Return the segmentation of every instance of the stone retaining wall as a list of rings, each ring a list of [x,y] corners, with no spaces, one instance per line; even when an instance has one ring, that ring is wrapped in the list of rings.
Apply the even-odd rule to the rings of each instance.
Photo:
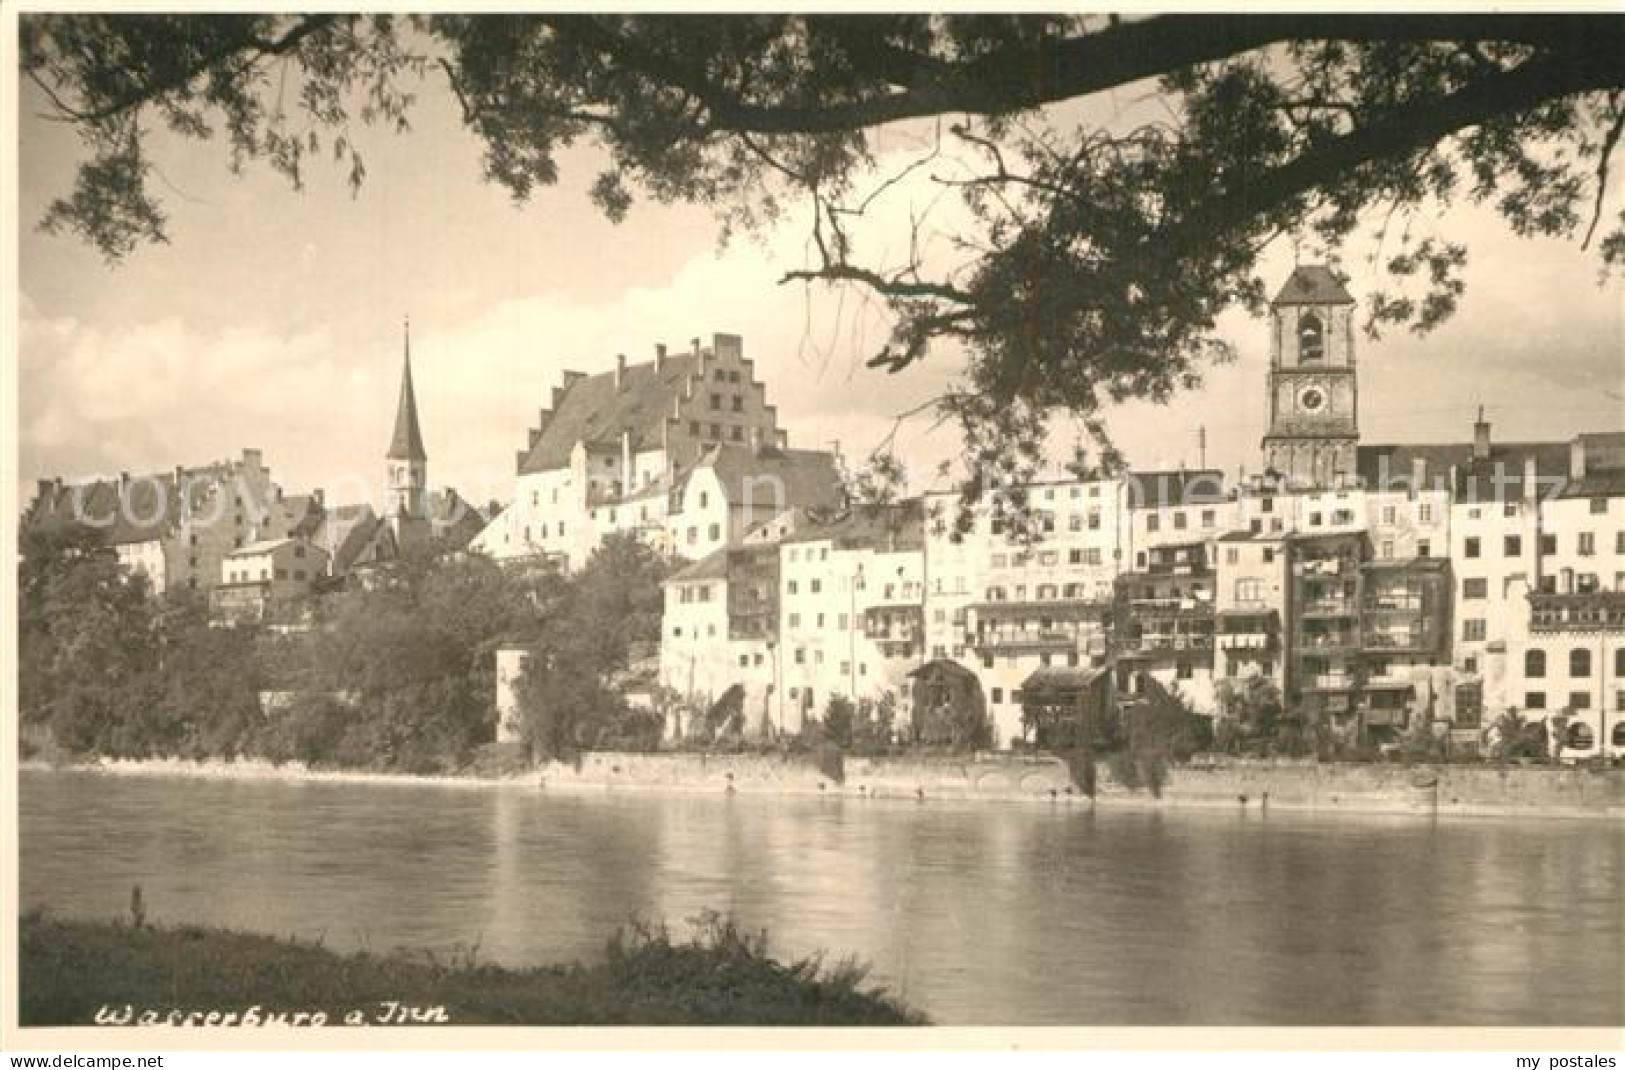
[[[1172,768],[1159,796],[1144,788],[1130,790],[1114,780],[1105,764],[1099,766],[1095,804],[1104,807],[1276,808],[1325,811],[1509,815],[1520,814],[1625,818],[1625,772],[1542,766],[1411,766],[1380,764],[1323,764],[1310,761],[1225,760]],[[1054,800],[1090,804],[1075,787],[1064,763],[1053,757],[846,758],[841,783],[820,772],[809,758],[750,755],[682,755],[596,753],[585,756],[579,767],[553,764],[537,773],[543,790],[646,790],[924,799]]]

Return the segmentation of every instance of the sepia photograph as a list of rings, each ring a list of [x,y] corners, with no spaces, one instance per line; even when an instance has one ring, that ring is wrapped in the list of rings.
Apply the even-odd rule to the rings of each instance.
[[[430,1047],[463,1026],[485,1047],[631,1043],[649,1054],[694,1043],[793,1047],[1087,1044],[1365,1050],[1407,1043],[1509,1051],[1517,1029],[1606,1068],[1625,1044],[1625,26],[1619,8],[1490,11],[893,8],[273,11],[238,3],[136,9],[27,2],[4,15],[4,630],[3,1047],[39,1051]]]

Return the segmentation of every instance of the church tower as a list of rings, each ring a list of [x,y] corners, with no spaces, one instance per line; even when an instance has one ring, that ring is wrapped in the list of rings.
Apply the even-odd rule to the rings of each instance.
[[[388,484],[385,515],[400,546],[429,533],[429,518],[427,492],[427,460],[418,420],[410,361],[410,332],[408,319],[405,326],[405,349],[398,405],[392,438],[386,455]]]
[[[1271,305],[1271,363],[1269,375],[1268,430],[1262,441],[1264,469],[1294,488],[1331,488],[1354,480],[1358,438],[1353,316],[1355,302],[1339,279],[1324,265],[1297,266]]]

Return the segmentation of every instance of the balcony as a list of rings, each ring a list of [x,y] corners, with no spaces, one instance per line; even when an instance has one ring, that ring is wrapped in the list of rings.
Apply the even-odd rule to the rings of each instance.
[[[1349,598],[1322,598],[1310,600],[1303,603],[1300,609],[1300,615],[1305,618],[1316,618],[1325,619],[1357,616],[1359,604],[1351,597]]]
[[[1531,631],[1544,633],[1568,631],[1572,632],[1625,631],[1625,591],[1597,591],[1585,593],[1554,594],[1550,593],[1532,593],[1528,596],[1531,608]]]
[[[1211,653],[1214,645],[1213,634],[1204,632],[1187,634],[1156,633],[1122,637],[1113,641],[1113,649],[1118,656],[1124,658],[1151,658],[1190,653]]]
[[[1077,651],[1081,649],[1080,639],[1086,641],[1088,636],[1055,630],[997,629],[988,629],[980,632],[967,634],[967,644],[986,654],[1052,653]]]
[[[1426,626],[1409,629],[1384,631],[1367,629],[1360,645],[1363,650],[1376,653],[1389,652],[1397,653],[1431,651],[1438,648],[1442,634],[1441,630]]]
[[[1294,644],[1299,653],[1351,653],[1359,649],[1361,643],[1360,636],[1354,631],[1334,633],[1312,634],[1299,633]]]
[[[1345,693],[1351,691],[1354,687],[1354,679],[1346,673],[1325,673],[1308,676],[1300,688],[1305,692]]]

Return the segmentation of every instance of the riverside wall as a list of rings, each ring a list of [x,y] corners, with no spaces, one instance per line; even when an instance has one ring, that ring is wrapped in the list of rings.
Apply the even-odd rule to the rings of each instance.
[[[929,800],[1050,801],[1105,808],[1147,808],[1266,809],[1428,814],[1564,816],[1625,819],[1625,771],[1542,766],[1491,766],[1324,763],[1309,761],[1223,760],[1172,767],[1159,793],[1118,784],[1104,762],[1098,768],[1094,799],[1084,797],[1060,759],[1038,756],[991,756],[976,758],[846,758],[839,783],[804,757],[592,753],[576,765],[549,765],[535,774],[542,790],[711,792],[744,795],[802,795]]]

